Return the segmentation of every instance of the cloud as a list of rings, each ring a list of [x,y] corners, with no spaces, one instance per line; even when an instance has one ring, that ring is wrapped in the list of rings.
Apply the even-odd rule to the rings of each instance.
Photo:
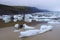
[[[4,4],[12,6],[29,6],[36,7],[40,9],[45,9],[53,11],[60,11],[60,1],[58,0],[0,0],[0,4]]]

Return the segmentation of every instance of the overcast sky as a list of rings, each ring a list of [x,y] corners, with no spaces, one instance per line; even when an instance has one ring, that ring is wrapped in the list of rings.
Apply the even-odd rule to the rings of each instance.
[[[44,9],[52,11],[60,11],[60,0],[0,0],[0,4],[3,4],[13,6],[29,6],[36,7],[40,9]]]

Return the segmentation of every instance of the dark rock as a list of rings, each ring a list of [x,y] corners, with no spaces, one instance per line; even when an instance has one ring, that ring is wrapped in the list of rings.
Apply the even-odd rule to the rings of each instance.
[[[5,14],[10,15],[19,14],[23,14],[31,13],[42,12],[50,12],[48,10],[40,9],[38,9],[35,7],[23,6],[12,6],[4,5],[0,4],[0,15],[7,15]]]

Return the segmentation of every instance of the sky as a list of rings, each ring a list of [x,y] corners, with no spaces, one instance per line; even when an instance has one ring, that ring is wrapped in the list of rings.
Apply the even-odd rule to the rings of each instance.
[[[35,7],[39,9],[44,9],[52,11],[60,11],[60,0],[0,0],[0,4],[3,4],[11,6],[28,6]]]

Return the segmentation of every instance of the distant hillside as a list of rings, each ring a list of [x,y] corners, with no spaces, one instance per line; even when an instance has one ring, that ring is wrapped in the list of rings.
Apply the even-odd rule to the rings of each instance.
[[[0,15],[6,14],[10,15],[8,14],[12,15],[10,14],[21,14],[30,13],[43,12],[50,12],[48,10],[38,9],[35,7],[23,6],[12,6],[4,5],[0,4]]]

